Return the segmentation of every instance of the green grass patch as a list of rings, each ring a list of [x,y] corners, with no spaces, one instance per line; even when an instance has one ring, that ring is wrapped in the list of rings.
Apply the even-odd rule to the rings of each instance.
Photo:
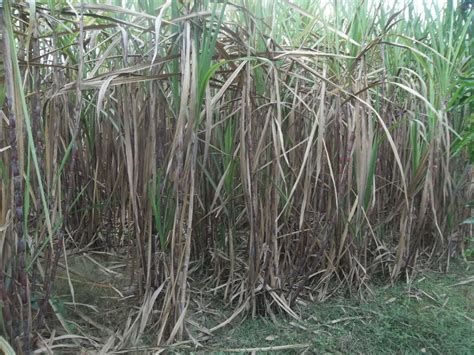
[[[412,354],[416,353],[445,354],[471,354],[474,350],[473,314],[474,306],[474,274],[471,267],[466,263],[456,266],[448,273],[426,272],[421,274],[410,283],[401,282],[391,287],[373,287],[374,296],[366,300],[338,298],[325,303],[315,303],[301,310],[302,321],[296,321],[281,316],[275,323],[263,319],[247,320],[230,331],[225,329],[209,345],[213,350],[240,349],[261,348],[294,344],[309,344],[308,352],[313,353],[359,353],[370,354],[395,353]],[[301,350],[283,350],[282,353],[297,353]],[[261,351],[260,353],[272,353],[276,351]]]

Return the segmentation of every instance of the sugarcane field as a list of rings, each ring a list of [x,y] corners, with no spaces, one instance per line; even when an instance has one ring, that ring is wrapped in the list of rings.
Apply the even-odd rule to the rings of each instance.
[[[474,0],[0,0],[0,333],[0,354],[473,354],[474,347]]]

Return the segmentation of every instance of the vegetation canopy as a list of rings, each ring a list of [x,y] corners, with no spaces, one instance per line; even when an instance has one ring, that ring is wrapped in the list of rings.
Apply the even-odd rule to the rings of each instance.
[[[470,253],[474,134],[473,97],[473,22],[471,1],[448,1],[443,8],[426,4],[422,16],[410,1],[399,1],[393,6],[381,1],[123,0],[97,1],[0,1],[0,119],[0,335],[19,352],[64,348],[127,352],[144,346],[161,347],[181,341],[196,345],[243,316],[265,315],[273,319],[278,312],[299,320],[297,305],[304,300],[324,300],[337,292],[361,296],[371,294],[369,283],[375,276],[393,284],[400,276],[409,277],[421,262],[448,265],[453,255]],[[202,320],[210,302],[217,299],[227,314],[210,325]],[[106,319],[112,303],[122,317],[105,327],[85,313],[85,309]],[[103,299],[102,310],[82,299],[78,284],[96,291],[96,300]],[[66,318],[67,312],[77,314],[77,322]]]

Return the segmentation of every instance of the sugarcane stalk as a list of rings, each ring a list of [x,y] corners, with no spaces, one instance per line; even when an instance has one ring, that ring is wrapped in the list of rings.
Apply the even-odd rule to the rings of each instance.
[[[50,296],[52,292],[63,245],[64,235],[70,212],[70,201],[72,200],[73,188],[73,181],[77,157],[77,148],[76,141],[80,131],[80,119],[82,108],[82,95],[81,86],[83,71],[83,43],[84,39],[83,22],[83,6],[81,6],[80,13],[80,26],[79,49],[79,56],[78,75],[76,83],[76,96],[75,119],[75,125],[72,134],[72,142],[71,157],[68,169],[68,177],[69,183],[67,187],[63,211],[63,222],[56,241],[56,247],[50,269],[49,274],[45,276],[44,291],[44,295],[38,316],[38,327],[42,327],[43,323],[49,301]],[[48,260],[51,261],[49,256]]]
[[[13,184],[13,198],[12,202],[13,218],[13,224],[12,233],[16,235],[16,275],[19,286],[19,294],[21,303],[20,307],[20,311],[23,333],[23,352],[28,355],[30,351],[29,332],[29,325],[28,312],[29,308],[28,285],[28,279],[25,264],[26,245],[23,224],[24,220],[23,203],[23,181],[20,170],[18,149],[17,132],[17,122],[15,108],[15,86],[12,61],[11,48],[11,44],[13,40],[9,35],[10,31],[6,30],[4,18],[5,15],[3,5],[0,8],[0,31],[3,37],[3,50],[5,57],[4,63],[5,69],[5,79],[7,92],[6,99],[8,114],[8,122],[9,128],[8,135],[8,139],[10,147],[10,178]],[[15,319],[13,322],[13,329],[16,325]]]

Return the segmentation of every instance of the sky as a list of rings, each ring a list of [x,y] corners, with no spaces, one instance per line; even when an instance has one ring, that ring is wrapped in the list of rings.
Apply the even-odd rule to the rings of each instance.
[[[429,5],[427,6],[432,8],[432,13],[434,16],[435,12],[435,8],[432,4],[436,5],[438,8],[442,8],[446,5],[447,1],[448,0],[413,0],[413,2],[415,9],[418,13],[423,14],[424,12],[424,3],[428,4]],[[396,0],[373,0],[377,2],[382,1],[385,3],[388,3],[392,5],[395,3],[399,3],[402,1]],[[459,2],[459,0],[453,0],[454,4],[455,3]]]
[[[371,5],[375,5],[377,8],[380,3],[383,3],[385,9],[394,9],[399,10],[411,2],[413,3],[415,10],[420,16],[420,17],[424,17],[425,9],[424,3],[431,11],[433,16],[436,16],[437,12],[436,9],[440,10],[444,8],[448,0],[365,0],[369,3],[369,7],[373,7]],[[323,5],[328,4],[333,4],[335,0],[313,0],[318,1]],[[456,6],[463,0],[453,0],[453,4]],[[299,0],[289,0],[297,5]],[[352,0],[356,3],[359,3],[364,0]],[[329,10],[332,6],[327,7],[323,6],[324,8]]]

